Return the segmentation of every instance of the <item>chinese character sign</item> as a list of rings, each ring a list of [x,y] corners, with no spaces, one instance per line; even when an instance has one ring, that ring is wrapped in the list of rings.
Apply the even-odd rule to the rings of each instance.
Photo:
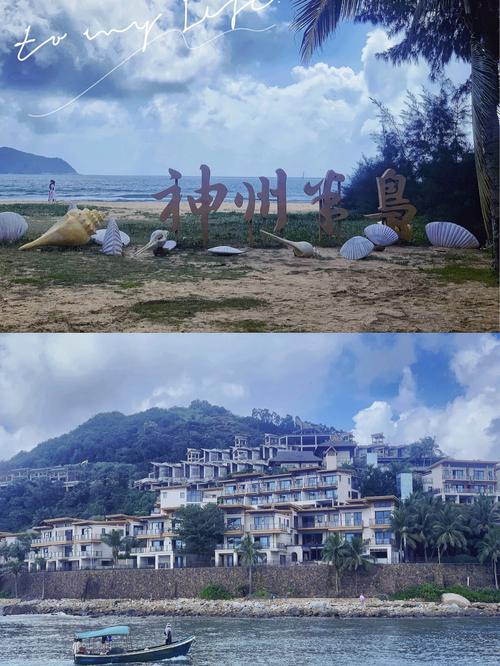
[[[170,201],[160,215],[160,219],[163,223],[170,217],[172,217],[172,231],[177,235],[180,229],[180,215],[181,189],[178,183],[182,176],[181,173],[173,169],[169,169],[169,173],[172,180],[174,180],[174,185],[161,192],[152,195],[155,199],[161,200],[170,195]]]
[[[201,187],[195,191],[201,195],[197,198],[190,196],[187,197],[191,212],[195,215],[200,216],[202,231],[203,242],[205,246],[208,245],[208,220],[210,212],[217,212],[224,200],[228,191],[226,186],[222,184],[210,184],[210,168],[206,165],[200,167],[202,178]],[[212,196],[212,191],[215,196]]]
[[[406,179],[402,174],[397,174],[395,170],[390,168],[385,171],[382,176],[376,178],[378,191],[379,205],[379,213],[375,213],[364,216],[371,219],[378,219],[382,217],[386,225],[390,227],[396,231],[401,239],[407,241],[411,240],[412,234],[411,222],[416,214],[416,209],[408,200],[403,198],[404,189],[406,184]]]
[[[341,199],[341,183],[345,181],[345,176],[332,170],[328,170],[323,180],[314,185],[309,182],[304,186],[304,192],[309,196],[313,196],[311,203],[314,204],[319,203],[320,227],[320,239],[322,229],[327,235],[336,237],[338,243],[340,240],[340,222],[348,217],[348,212],[346,209],[337,207]],[[337,192],[331,190],[335,182],[337,185]]]

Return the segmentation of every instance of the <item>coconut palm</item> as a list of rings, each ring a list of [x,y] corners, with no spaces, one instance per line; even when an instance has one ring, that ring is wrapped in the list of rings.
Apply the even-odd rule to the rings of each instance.
[[[500,559],[500,526],[494,526],[489,529],[485,537],[479,543],[478,550],[479,548],[479,558],[482,563],[491,562],[493,570],[495,585],[496,589],[499,589],[497,569],[498,562]]]
[[[101,540],[106,544],[112,549],[113,566],[116,567],[118,562],[119,553],[123,548],[125,544],[125,540],[122,536],[122,532],[114,529],[109,533],[101,535]]]
[[[18,578],[21,573],[25,570],[25,563],[17,560],[11,560],[7,562],[7,567],[8,571],[13,574],[14,578],[14,595],[16,599],[18,596]]]
[[[409,502],[405,502],[398,508],[393,511],[391,518],[391,526],[398,542],[400,561],[407,561],[408,557],[408,548],[416,549],[417,541],[414,516]]]
[[[240,555],[242,564],[247,567],[248,575],[249,589],[248,594],[252,595],[253,577],[253,568],[262,559],[262,553],[256,546],[252,536],[247,532],[242,539],[239,547],[237,551]]]
[[[422,545],[424,556],[424,561],[427,562],[429,550],[432,546],[434,537],[433,532],[433,526],[435,519],[435,514],[441,502],[437,500],[432,496],[425,496],[415,498],[413,508],[413,537],[418,543]]]
[[[466,548],[467,542],[466,534],[469,530],[465,523],[464,517],[456,505],[449,503],[444,503],[437,514],[433,526],[438,557],[438,563],[441,563],[441,555],[451,548],[457,550],[462,550]]]
[[[355,537],[346,544],[344,559],[344,569],[354,572],[355,580],[355,587],[357,592],[358,582],[358,571],[366,570],[373,562],[365,553],[365,542],[359,537]]]
[[[484,537],[490,528],[500,523],[500,508],[498,503],[494,501],[493,497],[482,496],[477,497],[471,506],[468,521],[471,531],[475,536],[480,538]]]
[[[326,537],[323,545],[322,558],[325,561],[334,568],[335,576],[336,595],[340,594],[340,582],[341,574],[345,567],[346,553],[346,544],[345,540],[341,534],[336,532]]]
[[[496,0],[294,0],[296,11],[293,27],[303,33],[301,48],[302,58],[307,61],[335,31],[339,23],[345,20],[380,24],[388,29],[389,35],[399,37],[398,43],[383,53],[383,57],[397,64],[406,61],[416,61],[422,57],[431,65],[431,75],[436,76],[454,57],[471,63],[472,122],[476,168],[482,212],[488,238],[493,248],[495,269],[498,273],[499,161],[499,129],[497,111],[499,88],[497,65],[498,61],[498,9]]]

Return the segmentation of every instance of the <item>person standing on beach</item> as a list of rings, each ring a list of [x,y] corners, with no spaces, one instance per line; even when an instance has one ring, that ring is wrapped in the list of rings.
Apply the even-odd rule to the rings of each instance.
[[[56,194],[55,187],[56,185],[55,180],[51,179],[49,185],[48,198],[48,202],[51,203],[55,203],[55,198]]]

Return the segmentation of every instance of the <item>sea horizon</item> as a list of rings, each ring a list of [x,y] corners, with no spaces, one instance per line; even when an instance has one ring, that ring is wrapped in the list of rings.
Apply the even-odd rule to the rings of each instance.
[[[46,199],[50,178],[56,180],[56,197],[60,200],[88,200],[117,202],[124,201],[157,201],[152,195],[169,187],[173,183],[168,174],[158,175],[109,175],[87,174],[0,174],[0,200],[33,200]],[[261,186],[258,176],[225,176],[211,175],[211,183],[223,183],[228,190],[225,201],[231,202],[238,191],[247,199],[247,193],[244,181],[251,183],[257,194]],[[323,176],[306,176],[302,177],[290,176],[287,179],[287,202],[310,202],[312,198],[304,193],[303,187],[309,180],[316,184]],[[201,185],[201,175],[183,176],[180,182],[183,200],[188,196],[198,196],[196,191]],[[276,177],[269,176],[271,187],[275,187]]]

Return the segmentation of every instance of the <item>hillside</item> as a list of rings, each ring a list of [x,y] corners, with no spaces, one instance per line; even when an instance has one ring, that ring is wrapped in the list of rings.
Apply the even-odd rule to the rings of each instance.
[[[78,463],[86,460],[91,463],[102,462],[125,463],[135,465],[139,471],[146,471],[151,460],[178,461],[183,457],[188,447],[199,448],[203,447],[224,448],[232,445],[236,434],[247,435],[251,443],[260,444],[264,432],[282,434],[294,428],[292,416],[282,418],[265,410],[254,410],[252,417],[239,417],[222,407],[214,406],[204,401],[193,401],[189,407],[175,407],[168,409],[155,408],[129,416],[116,412],[98,414],[67,434],[42,442],[29,452],[21,452],[8,461],[0,463],[0,470],[22,467],[41,467],[54,465]]]
[[[0,147],[0,174],[47,174],[51,175],[68,174],[75,174],[77,173],[67,162],[60,158],[50,158],[20,151],[7,147]]]

